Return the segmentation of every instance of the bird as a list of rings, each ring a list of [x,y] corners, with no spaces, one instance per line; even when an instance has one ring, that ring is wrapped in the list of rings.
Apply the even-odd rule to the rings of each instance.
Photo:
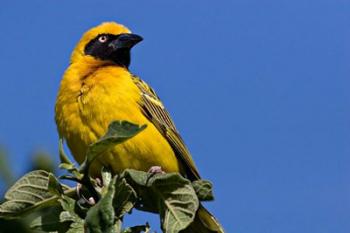
[[[153,168],[160,168],[165,172],[177,172],[192,181],[202,179],[188,149],[164,105],[154,90],[142,79],[130,72],[129,67],[131,60],[131,49],[143,39],[140,35],[134,34],[124,25],[114,22],[105,22],[85,32],[71,54],[70,63],[63,75],[58,92],[55,107],[55,120],[60,138],[65,140],[75,160],[81,164],[84,160],[89,145],[95,142],[105,134],[110,123],[117,120],[126,120],[133,123],[147,126],[143,131],[132,138],[116,146],[103,155],[98,157],[91,167],[91,175],[96,177],[103,167],[109,167],[115,175],[126,169],[133,169],[143,171],[148,171]],[[196,214],[194,222],[182,232],[197,233],[224,232],[223,228],[212,214],[201,204]]]

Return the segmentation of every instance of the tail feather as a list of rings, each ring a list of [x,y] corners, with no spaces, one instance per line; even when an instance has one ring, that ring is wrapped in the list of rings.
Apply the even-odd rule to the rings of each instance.
[[[180,232],[183,233],[224,233],[224,230],[220,224],[212,214],[206,209],[201,205],[200,205],[193,223],[191,223],[189,227],[182,231]]]

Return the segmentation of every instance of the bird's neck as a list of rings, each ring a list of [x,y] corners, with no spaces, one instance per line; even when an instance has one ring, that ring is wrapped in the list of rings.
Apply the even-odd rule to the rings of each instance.
[[[72,63],[69,68],[68,71],[74,73],[73,77],[74,76],[80,80],[83,81],[90,76],[99,70],[104,68],[106,67],[110,67],[119,68],[124,70],[128,70],[127,68],[121,65],[119,65],[113,62],[104,61],[95,59],[88,57],[85,58],[77,62]]]

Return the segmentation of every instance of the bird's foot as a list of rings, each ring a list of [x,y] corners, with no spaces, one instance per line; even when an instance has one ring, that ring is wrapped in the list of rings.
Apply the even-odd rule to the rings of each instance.
[[[76,187],[76,191],[77,195],[79,198],[79,202],[82,204],[87,204],[91,206],[95,205],[96,203],[95,199],[92,197],[85,197],[83,193],[83,188],[82,184],[78,183]]]
[[[164,174],[166,173],[162,170],[161,166],[152,166],[148,171],[148,173],[157,174]]]
[[[76,187],[76,191],[77,195],[79,198],[82,204],[84,204],[84,203],[89,205],[92,206],[96,204],[96,200],[92,197],[86,197],[84,194],[83,189],[83,185],[80,183],[78,183]],[[102,180],[100,178],[96,178],[95,180],[96,182],[97,188],[101,189],[102,185]]]

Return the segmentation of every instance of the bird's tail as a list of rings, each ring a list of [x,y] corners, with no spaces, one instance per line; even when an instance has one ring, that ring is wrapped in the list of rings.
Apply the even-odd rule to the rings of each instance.
[[[224,233],[224,229],[222,227],[213,215],[206,209],[201,205],[200,206],[195,217],[194,222],[191,223],[189,227],[182,231],[180,232],[185,233]]]

